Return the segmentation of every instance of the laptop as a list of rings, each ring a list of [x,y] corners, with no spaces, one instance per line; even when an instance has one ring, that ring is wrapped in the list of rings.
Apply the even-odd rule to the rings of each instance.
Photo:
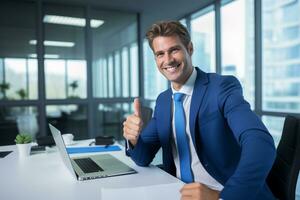
[[[57,147],[60,153],[61,158],[68,169],[75,178],[80,181],[93,179],[100,178],[116,176],[129,174],[138,173],[136,171],[125,164],[116,158],[109,154],[87,155],[88,156],[73,157],[71,158],[67,152],[66,147],[62,138],[61,133],[59,130],[50,124],[49,125],[50,129]]]

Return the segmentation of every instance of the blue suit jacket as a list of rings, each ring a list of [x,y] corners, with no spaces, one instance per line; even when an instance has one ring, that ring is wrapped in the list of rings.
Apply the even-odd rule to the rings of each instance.
[[[241,85],[237,79],[232,76],[222,76],[212,73],[205,73],[196,67],[197,73],[197,78],[195,82],[191,103],[189,124],[192,138],[198,157],[208,173],[225,187],[221,192],[220,197],[226,200],[241,200],[249,199],[266,200],[274,198],[265,181],[274,161],[276,153],[273,140],[270,134],[261,121],[251,110],[249,105],[243,98]],[[171,144],[172,132],[172,91],[169,89],[160,94],[157,99],[153,118],[144,129],[141,134],[135,147],[125,152],[135,161],[137,165],[146,166],[150,164],[160,147],[162,147],[163,153],[163,161],[164,169],[172,175],[176,175],[176,170],[172,154]]]

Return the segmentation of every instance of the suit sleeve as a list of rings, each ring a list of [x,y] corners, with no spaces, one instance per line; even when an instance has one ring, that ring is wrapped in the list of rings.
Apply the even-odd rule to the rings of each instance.
[[[219,100],[218,98],[219,107],[227,121],[237,141],[241,148],[241,157],[235,172],[228,180],[225,184],[220,196],[223,199],[228,199],[232,200],[239,199],[255,199],[256,195],[264,185],[266,179],[275,159],[276,153],[273,139],[266,128],[258,117],[251,110],[248,102],[244,100],[241,86],[238,80],[231,76],[229,76],[222,81],[220,89]]]
[[[126,150],[126,155],[130,156],[135,163],[140,166],[148,166],[152,161],[160,147],[160,144],[157,131],[156,124],[156,108],[153,117],[147,125],[142,131],[139,137],[137,144],[133,147]]]

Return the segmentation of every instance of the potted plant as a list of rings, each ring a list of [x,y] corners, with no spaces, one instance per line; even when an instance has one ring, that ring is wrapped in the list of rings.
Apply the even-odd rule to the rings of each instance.
[[[69,85],[69,86],[72,90],[72,94],[67,96],[69,97],[67,98],[79,98],[76,94],[75,92],[78,87],[79,87],[78,80],[76,80],[72,81]]]
[[[27,92],[23,89],[21,89],[15,92],[19,95],[19,96],[21,100],[23,100],[27,98],[28,97]]]
[[[30,155],[31,145],[32,139],[31,135],[27,134],[18,134],[16,137],[15,141],[18,149],[19,155],[21,157],[26,157]]]
[[[2,99],[7,99],[6,92],[6,91],[10,89],[10,83],[2,82],[0,85],[0,91],[2,95]]]

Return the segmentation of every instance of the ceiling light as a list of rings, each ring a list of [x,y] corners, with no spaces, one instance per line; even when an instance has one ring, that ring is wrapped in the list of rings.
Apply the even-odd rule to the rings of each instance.
[[[45,40],[44,43],[45,46],[50,46],[65,47],[72,47],[76,44],[74,42],[70,42],[58,41],[49,41]],[[31,40],[30,39],[29,44],[34,45],[38,44],[37,43],[37,41],[35,40]]]
[[[50,15],[45,15],[43,19],[44,24],[45,23],[60,24],[64,25],[77,26],[82,27],[86,26],[86,19],[82,18],[70,17],[66,16]],[[93,19],[91,19],[91,27],[93,28],[97,28],[103,24],[104,22],[103,20]]]
[[[103,24],[105,22],[102,20],[91,19],[90,23],[92,28],[97,28]]]
[[[46,54],[45,53],[44,58],[51,58],[55,59],[59,58],[59,55],[57,54]],[[33,58],[37,58],[37,54],[29,54],[28,57]]]

